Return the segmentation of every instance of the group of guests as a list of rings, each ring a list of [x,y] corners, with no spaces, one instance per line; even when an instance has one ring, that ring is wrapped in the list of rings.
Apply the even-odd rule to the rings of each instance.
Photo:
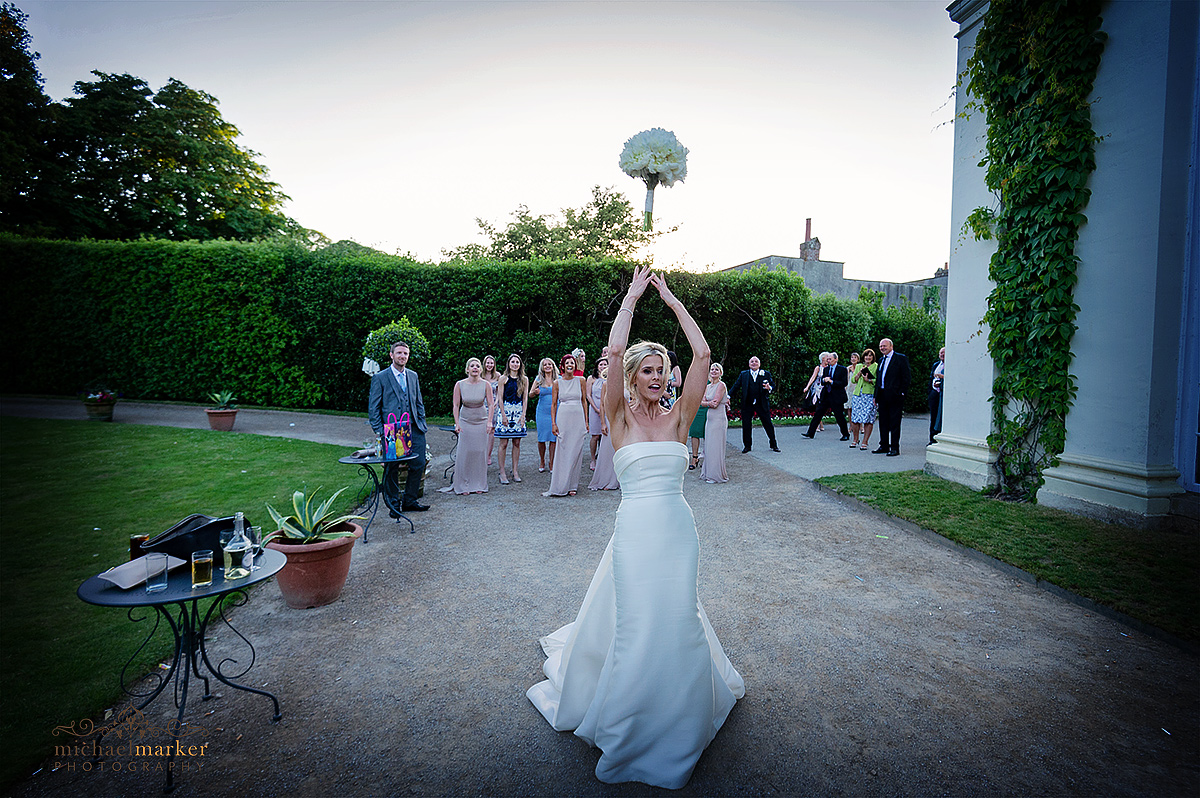
[[[877,421],[880,435],[879,445],[872,453],[898,456],[903,402],[912,381],[907,356],[894,351],[892,339],[884,338],[879,343],[880,356],[877,363],[875,350],[868,348],[851,354],[849,368],[839,364],[837,352],[822,352],[804,391],[813,407],[813,418],[803,437],[812,439],[817,431],[823,430],[823,417],[831,412],[840,427],[842,441],[850,441],[850,447],[868,451],[871,436]],[[848,423],[846,412],[848,408],[850,414]]]
[[[454,384],[453,414],[459,441],[451,490],[461,495],[488,491],[488,472],[499,440],[499,482],[506,485],[520,481],[520,443],[527,435],[527,408],[534,398],[540,472],[551,471],[551,485],[545,496],[574,496],[579,488],[584,448],[590,443],[591,490],[613,490],[621,487],[613,467],[614,450],[601,408],[609,374],[608,350],[605,346],[591,376],[585,373],[586,354],[579,348],[559,359],[542,358],[532,381],[526,374],[523,357],[510,354],[501,372],[494,356],[467,359],[464,378]],[[898,456],[902,408],[911,380],[907,356],[895,351],[890,338],[879,341],[879,358],[872,348],[851,354],[849,368],[839,364],[837,352],[823,352],[804,390],[815,411],[804,437],[813,438],[823,428],[822,417],[832,412],[849,447],[867,451],[877,423],[880,435],[875,453]],[[703,399],[689,430],[690,470],[700,470],[700,478],[709,483],[726,483],[725,446],[730,402],[736,396],[742,413],[743,454],[752,450],[752,419],[757,414],[773,451],[779,451],[770,417],[769,399],[774,379],[755,356],[730,389],[724,384],[722,364],[712,362]],[[409,419],[412,438],[408,476],[401,498],[394,463],[385,468],[384,492],[390,506],[407,511],[426,510],[417,498],[425,465],[425,412],[417,374],[406,367],[410,348],[400,341],[390,349],[391,365],[373,376],[367,416],[378,435],[389,415]],[[943,347],[930,379],[930,444],[941,427],[941,399],[945,356]],[[671,351],[660,403],[669,410],[682,385],[679,362]],[[629,396],[618,363],[617,384]]]
[[[549,357],[541,358],[532,380],[526,375],[524,359],[516,353],[509,356],[502,371],[497,370],[494,356],[468,358],[464,371],[465,377],[454,385],[452,409],[458,441],[453,480],[449,490],[457,494],[482,493],[488,491],[488,469],[492,465],[495,442],[499,440],[499,483],[505,485],[515,482],[522,482],[519,468],[521,440],[528,436],[527,407],[536,400],[534,412],[540,472],[551,471],[550,485],[544,496],[574,496],[578,492],[585,447],[590,455],[591,490],[614,490],[620,487],[613,465],[614,450],[603,414],[603,393],[609,382],[608,347],[604,348],[590,375],[586,374],[586,354],[579,348],[555,361]],[[714,362],[701,408],[690,430],[692,449],[691,469],[701,468],[701,478],[710,483],[727,482],[724,443],[728,420],[725,411],[729,393],[721,378],[724,370]],[[683,384],[677,358],[671,352],[660,404],[669,410]],[[710,437],[721,442],[709,451],[700,451],[703,440]],[[626,392],[618,368],[616,385]],[[722,412],[708,414],[708,409],[720,407]]]

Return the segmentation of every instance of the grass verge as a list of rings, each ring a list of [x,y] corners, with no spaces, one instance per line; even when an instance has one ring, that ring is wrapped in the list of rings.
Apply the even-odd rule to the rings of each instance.
[[[1146,531],[1100,522],[1042,506],[1001,501],[962,486],[918,471],[894,473],[858,474],[824,477],[816,481],[894,516],[899,517],[1017,567],[1033,575],[1187,640],[1200,640],[1200,617],[1195,610],[1200,603],[1200,536],[1186,533]]]
[[[134,532],[157,533],[194,511],[219,516],[242,510],[255,524],[269,524],[266,502],[282,510],[294,489],[323,487],[322,497],[358,480],[353,470],[337,463],[345,447],[272,437],[159,427],[0,417],[0,502],[5,553],[0,564],[0,709],[0,743],[5,753],[0,769],[0,786],[25,776],[51,751],[53,728],[89,717],[123,697],[117,680],[121,667],[141,643],[153,622],[131,623],[124,611],[83,604],[75,591],[86,578],[128,559],[128,535]],[[159,633],[131,667],[131,676],[148,672],[173,649],[165,627]],[[341,496],[347,512],[354,505],[353,487]]]

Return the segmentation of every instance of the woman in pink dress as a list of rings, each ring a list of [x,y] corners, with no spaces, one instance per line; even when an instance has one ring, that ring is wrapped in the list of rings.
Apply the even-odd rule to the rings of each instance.
[[[620,488],[620,483],[615,471],[613,460],[615,453],[608,431],[607,420],[601,417],[601,438],[598,450],[597,464],[591,481],[587,487],[591,490],[615,490]],[[599,387],[593,393],[593,407],[603,407],[602,398],[608,375],[607,359],[600,359],[599,363],[601,367],[599,377],[595,382]]]
[[[492,355],[486,355],[483,360],[483,370],[481,376],[483,380],[489,384],[492,398],[491,403],[493,414],[488,421],[488,438],[486,454],[486,465],[491,467],[493,459],[494,439],[495,410],[499,407],[498,394],[499,379],[500,375],[496,365],[496,358]]]
[[[713,363],[710,368],[709,379],[701,405],[709,408],[705,425],[705,456],[701,470],[700,477],[710,484],[727,482],[728,478],[725,465],[726,455],[726,435],[728,427],[727,409],[729,402],[728,389],[721,379],[723,375],[723,367],[718,363]]]
[[[587,380],[587,393],[589,400],[589,413],[588,432],[591,437],[590,448],[591,461],[590,466],[591,470],[595,471],[597,467],[597,455],[602,433],[602,418],[599,411],[600,407],[600,389],[603,383],[603,379],[600,375],[607,366],[607,358],[600,358],[596,365],[596,374]]]
[[[557,445],[552,468],[550,488],[543,496],[574,496],[578,489],[583,452],[587,433],[588,400],[585,389],[585,382],[583,376],[575,376],[575,357],[567,354],[562,360],[561,366],[563,377],[556,381],[553,388],[552,429],[557,439]]]
[[[490,425],[489,421],[494,411],[491,391],[487,383],[481,378],[482,366],[480,359],[472,357],[468,359],[465,370],[466,378],[455,383],[453,394],[453,413],[455,421],[455,430],[459,437],[452,486],[454,493],[461,494],[488,492],[486,457]]]

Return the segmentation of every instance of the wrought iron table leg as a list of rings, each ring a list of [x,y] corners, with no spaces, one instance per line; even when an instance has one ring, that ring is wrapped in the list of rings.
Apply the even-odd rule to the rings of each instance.
[[[221,621],[245,643],[250,651],[250,660],[243,670],[233,675],[234,679],[242,677],[253,667],[256,657],[255,649],[248,639],[232,625],[224,612],[225,597],[221,597],[210,605],[199,628],[199,653],[210,673],[221,682],[236,689],[265,696],[271,699],[275,708],[271,723],[276,723],[283,717],[278,699],[273,693],[238,683],[223,673],[222,668],[228,661],[237,666],[238,661],[228,657],[222,660],[214,667],[209,658],[204,640],[205,634],[215,609]],[[235,590],[226,595],[238,597],[232,606],[242,606],[249,600],[244,590]]]
[[[363,540],[364,544],[369,542],[368,535],[369,529],[375,518],[379,502],[379,497],[381,492],[379,479],[373,468],[368,463],[358,466],[361,474],[364,470],[369,477],[373,487],[368,501],[365,506],[370,512],[370,518],[364,527]]]

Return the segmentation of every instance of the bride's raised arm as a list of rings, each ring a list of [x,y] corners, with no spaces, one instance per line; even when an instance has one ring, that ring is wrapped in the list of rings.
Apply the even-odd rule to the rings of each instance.
[[[607,386],[602,394],[603,414],[608,421],[611,436],[619,440],[623,437],[613,431],[619,428],[623,434],[625,423],[624,369],[623,360],[628,341],[635,305],[651,282],[651,271],[649,267],[636,266],[630,286],[611,328],[608,342],[610,382],[617,382],[615,386]]]
[[[678,423],[684,439],[704,397],[711,361],[711,352],[702,332],[682,302],[670,291],[662,275],[654,274],[650,278],[665,303],[675,313],[694,355],[684,379],[682,391],[676,403],[680,408]]]

